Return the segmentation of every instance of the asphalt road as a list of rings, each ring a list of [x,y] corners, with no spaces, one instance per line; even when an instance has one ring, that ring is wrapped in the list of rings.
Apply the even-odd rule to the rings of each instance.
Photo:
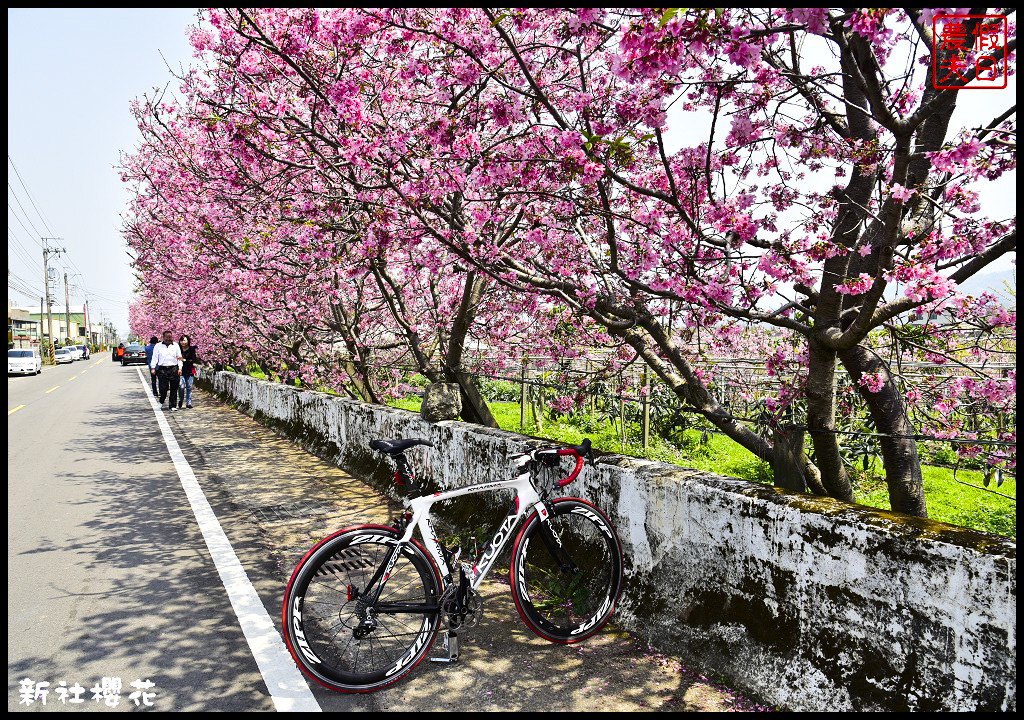
[[[452,666],[423,662],[410,678],[375,694],[341,695],[305,682],[284,650],[279,631],[282,595],[292,568],[316,539],[355,522],[386,521],[393,509],[369,486],[311,455],[212,396],[197,390],[196,409],[172,413],[156,410],[140,366],[125,368],[98,354],[90,360],[44,369],[42,375],[8,378],[8,710],[195,711],[269,711],[301,707],[326,711],[577,710],[735,710],[756,708],[740,696],[681,666],[677,660],[651,654],[611,625],[586,643],[568,648],[534,637],[519,621],[499,573],[482,588],[486,616],[463,649],[464,661]],[[120,682],[119,702],[106,701],[116,680]],[[239,589],[249,593],[249,605],[239,600]]]
[[[122,368],[99,354],[86,361],[43,369],[42,375],[8,378],[8,706],[10,710],[137,710],[130,693],[153,693],[137,700],[154,702],[153,710],[273,710],[265,687],[193,517],[139,379],[137,367]],[[121,700],[114,709],[93,701],[93,687],[103,688],[105,678],[121,678]],[[22,681],[28,679],[37,693],[42,683],[49,682],[46,706],[36,697],[31,705],[22,704]],[[74,690],[60,703],[61,681],[72,689],[78,683],[84,704],[73,705]],[[137,681],[154,683],[152,688],[131,687]]]

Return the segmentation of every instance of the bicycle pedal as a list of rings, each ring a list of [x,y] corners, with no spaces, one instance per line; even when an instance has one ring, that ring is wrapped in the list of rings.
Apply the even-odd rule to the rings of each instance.
[[[447,657],[429,657],[430,662],[447,663],[453,663],[458,662],[460,656],[458,635],[454,634],[449,631],[444,631],[443,648],[448,653]]]

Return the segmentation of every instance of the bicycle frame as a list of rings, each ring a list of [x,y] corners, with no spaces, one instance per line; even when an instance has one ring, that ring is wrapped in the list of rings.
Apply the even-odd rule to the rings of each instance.
[[[477,591],[521,519],[532,510],[536,510],[542,519],[547,517],[548,510],[534,487],[527,465],[532,457],[525,455],[516,460],[521,474],[510,480],[479,484],[459,489],[406,500],[406,506],[412,514],[398,547],[410,541],[417,527],[425,548],[437,564],[446,587],[454,581],[453,569],[448,567],[444,554],[441,550],[431,520],[430,508],[436,503],[472,494],[508,489],[514,490],[516,494],[514,504],[479,558],[475,559],[469,579],[471,588]]]
[[[551,490],[571,484],[592,454],[589,438],[579,446],[538,449],[512,458],[513,478],[404,499],[402,514],[389,525],[363,524],[344,529],[319,542],[296,567],[286,593],[283,617],[289,649],[305,673],[327,687],[348,692],[373,690],[400,679],[425,657],[444,623],[444,646],[449,657],[429,659],[452,663],[459,658],[459,633],[472,628],[481,617],[480,587],[519,527],[513,546],[511,595],[525,624],[539,636],[553,642],[572,643],[591,637],[607,621],[622,590],[622,547],[610,522],[598,509],[579,499],[548,497]],[[474,494],[512,489],[515,499],[480,555],[469,563],[437,538],[431,513],[434,504]],[[388,454],[397,466],[395,480],[416,495],[421,490],[403,450],[431,442],[411,438],[373,441],[370,448]],[[575,456],[576,466],[568,476],[551,484],[562,456]],[[320,658],[311,647],[334,646],[343,632],[341,652]],[[601,546],[591,553],[591,544],[575,542],[578,523],[583,523],[581,532]],[[379,647],[383,655],[375,659],[373,649]],[[551,475],[539,474],[542,467],[550,469]],[[368,648],[369,660],[358,654]]]

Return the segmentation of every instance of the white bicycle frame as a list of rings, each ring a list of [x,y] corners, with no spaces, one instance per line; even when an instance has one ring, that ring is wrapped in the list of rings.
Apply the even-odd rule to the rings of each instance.
[[[459,489],[406,500],[405,505],[412,513],[412,518],[409,522],[399,544],[410,542],[415,529],[419,528],[424,547],[433,558],[441,572],[445,587],[453,581],[453,569],[457,574],[458,568],[449,568],[441,551],[431,520],[430,509],[435,503],[475,493],[511,489],[516,492],[515,510],[507,515],[479,560],[475,560],[468,578],[474,591],[478,590],[521,518],[532,510],[536,511],[542,520],[547,520],[548,510],[533,486],[527,465],[532,458],[532,453],[516,457],[515,463],[521,472],[514,479],[474,485]]]

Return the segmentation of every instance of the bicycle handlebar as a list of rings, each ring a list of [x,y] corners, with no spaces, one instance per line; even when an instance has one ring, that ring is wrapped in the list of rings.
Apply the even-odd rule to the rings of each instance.
[[[534,452],[535,457],[543,453],[555,452],[559,456],[574,456],[576,459],[575,467],[569,476],[563,479],[558,482],[559,487],[564,487],[576,479],[582,469],[585,459],[589,459],[592,467],[594,465],[591,441],[588,437],[580,445],[563,448],[547,448],[538,450]]]

